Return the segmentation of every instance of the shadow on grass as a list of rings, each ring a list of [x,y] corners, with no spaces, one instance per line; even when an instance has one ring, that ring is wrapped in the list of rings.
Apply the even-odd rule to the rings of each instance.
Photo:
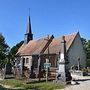
[[[39,83],[43,83],[44,82],[45,84],[46,80],[39,80],[41,81],[37,80],[30,80],[32,81],[27,81],[26,84],[32,84]],[[51,79],[49,80],[47,81],[49,82],[51,82],[56,79]]]
[[[25,89],[20,89],[18,88],[14,89],[6,88],[0,85],[0,90],[27,90]]]
[[[43,80],[39,82],[40,81],[31,80],[31,82],[27,81],[27,82],[22,80],[12,79],[6,79],[0,82],[2,86],[3,85],[9,85],[16,88],[11,89],[0,86],[0,90],[51,90],[59,88],[57,89],[61,88],[65,87],[63,85],[59,85],[52,82],[52,80],[47,82],[47,84],[45,80]],[[33,82],[32,83],[32,81],[33,81]]]

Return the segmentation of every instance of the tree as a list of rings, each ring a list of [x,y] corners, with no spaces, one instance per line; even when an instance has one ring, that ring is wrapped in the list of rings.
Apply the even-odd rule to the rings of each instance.
[[[5,73],[6,69],[6,65],[8,61],[7,55],[8,57],[9,46],[6,44],[4,36],[0,33],[0,73],[1,79],[2,77],[4,80],[5,76],[6,71]]]
[[[89,66],[90,68],[90,40],[88,40],[87,43],[86,47],[87,51],[87,66]]]
[[[14,57],[15,58],[17,52],[20,47],[24,42],[25,41],[22,41],[20,42],[11,48],[9,55],[13,61]]]
[[[85,38],[81,38],[81,40],[85,50],[86,50],[87,44],[87,40]]]
[[[6,44],[4,36],[0,33],[0,66],[2,67],[7,61],[7,57],[9,49],[9,46]]]
[[[87,61],[86,62],[87,66],[89,66],[90,68],[90,40],[87,41],[86,39],[82,38],[81,38],[83,45],[87,55]]]

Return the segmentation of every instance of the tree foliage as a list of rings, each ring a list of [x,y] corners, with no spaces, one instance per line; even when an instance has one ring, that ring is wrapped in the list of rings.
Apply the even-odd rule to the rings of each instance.
[[[90,68],[90,40],[88,40],[87,43],[86,47],[87,51],[87,66],[89,66]]]
[[[9,52],[9,46],[6,44],[4,36],[0,33],[0,65],[3,64],[5,64],[7,60],[8,50]]]
[[[17,52],[20,47],[24,42],[25,41],[22,41],[20,42],[11,48],[9,56],[10,56],[12,60],[15,58]]]
[[[85,50],[86,50],[87,44],[87,40],[85,38],[81,38],[81,40]]]
[[[87,63],[86,61],[87,65],[88,66],[90,67],[90,40],[87,41],[86,39],[82,38],[81,39],[83,44],[86,51],[87,57]]]

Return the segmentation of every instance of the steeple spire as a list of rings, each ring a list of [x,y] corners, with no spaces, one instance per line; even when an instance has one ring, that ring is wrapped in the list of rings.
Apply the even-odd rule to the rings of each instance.
[[[28,33],[32,34],[31,27],[30,16],[28,18],[27,30],[26,34],[27,33]]]
[[[25,36],[25,40],[24,41],[26,45],[30,40],[33,40],[33,36],[31,28],[30,15],[30,9],[29,11],[28,22],[27,26],[27,30]]]
[[[30,16],[30,7],[29,9],[29,13],[28,20],[27,31],[26,33],[31,33],[32,35],[31,27]]]

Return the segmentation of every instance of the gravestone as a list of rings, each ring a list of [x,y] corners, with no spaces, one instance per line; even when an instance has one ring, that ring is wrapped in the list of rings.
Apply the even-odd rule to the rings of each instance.
[[[9,61],[6,66],[6,74],[12,74],[12,65]]]

